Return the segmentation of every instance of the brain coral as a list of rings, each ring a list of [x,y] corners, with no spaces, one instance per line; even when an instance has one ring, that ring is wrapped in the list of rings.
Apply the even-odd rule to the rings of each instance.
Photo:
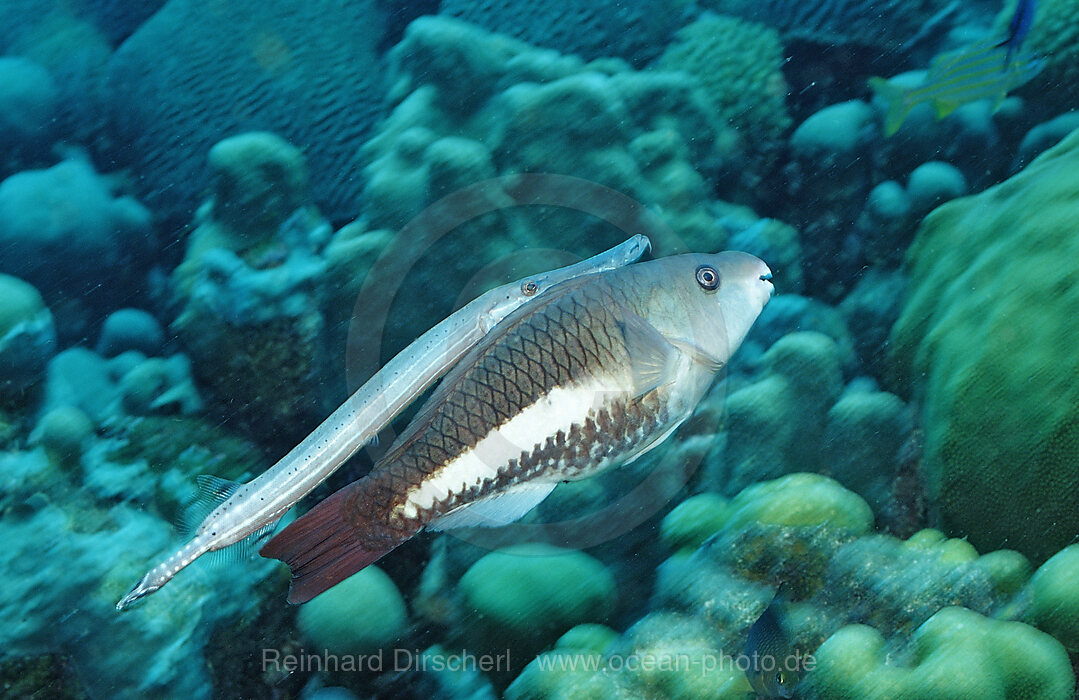
[[[1026,94],[1046,98],[1057,104],[1073,104],[1079,96],[1079,14],[1079,0],[1044,0],[1038,4],[1036,19],[1025,45],[1026,49],[1044,61],[1044,68],[1035,76],[1024,90]],[[998,23],[1010,17],[1014,9],[1015,1],[1006,4]]]
[[[801,0],[710,0],[704,4],[717,12],[740,17],[778,28],[784,39],[793,38],[821,44],[856,44],[883,49],[897,49],[926,31],[932,20],[951,11],[947,0],[886,0],[868,3],[861,0],[826,0],[822,2],[805,2]]]
[[[763,25],[725,16],[707,16],[683,28],[657,63],[662,69],[683,70],[697,77],[707,97],[717,112],[737,130],[742,138],[760,147],[766,147],[776,141],[791,124],[784,100],[788,88],[780,68],[784,60],[783,49],[776,31]]]
[[[909,253],[912,293],[892,334],[900,376],[913,381],[921,402],[925,441],[924,466],[931,498],[937,505],[944,528],[967,537],[978,549],[1013,548],[1041,561],[1074,539],[1079,531],[1079,514],[1073,501],[1079,482],[1079,322],[1079,238],[1074,234],[1079,205],[1079,133],[1074,133],[1013,178],[974,197],[955,200],[935,210],[925,220]]]
[[[130,160],[149,205],[187,222],[201,192],[209,185],[203,155],[224,135],[254,130],[274,131],[304,151],[312,170],[312,196],[330,216],[355,215],[358,192],[358,153],[381,100],[375,50],[382,33],[377,1],[313,0],[304,3],[218,2],[212,0],[171,0],[124,42],[111,59],[105,87],[113,137],[125,147],[117,156]]]
[[[631,3],[606,3],[587,0],[528,0],[442,0],[441,9],[443,14],[460,18],[487,30],[513,36],[532,44],[578,55],[586,59],[611,56],[623,58],[639,66],[654,58],[676,27],[680,12],[662,0],[637,0]]]

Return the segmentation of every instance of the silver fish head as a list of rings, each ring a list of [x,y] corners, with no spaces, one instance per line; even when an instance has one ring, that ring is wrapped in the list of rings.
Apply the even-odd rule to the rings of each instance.
[[[763,261],[749,254],[735,251],[726,251],[714,254],[688,254],[661,258],[648,264],[655,267],[632,266],[619,273],[627,275],[638,273],[649,278],[639,280],[642,286],[649,286],[652,292],[639,294],[644,301],[641,313],[669,340],[679,339],[703,352],[718,366],[726,363],[744,339],[752,325],[774,293],[771,271]],[[654,275],[662,275],[662,284],[656,284]]]

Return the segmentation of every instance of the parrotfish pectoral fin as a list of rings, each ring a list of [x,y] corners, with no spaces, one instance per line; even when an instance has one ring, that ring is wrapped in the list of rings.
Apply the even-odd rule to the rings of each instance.
[[[396,542],[382,549],[367,549],[357,539],[355,529],[345,521],[342,507],[355,484],[338,491],[288,526],[263,546],[259,553],[262,557],[279,559],[289,565],[292,575],[288,602],[295,604],[304,603],[381,558],[405,541]]]
[[[462,506],[435,520],[426,526],[427,530],[439,531],[467,527],[497,527],[509,524],[518,520],[534,508],[550,494],[557,484],[553,482],[526,482],[514,486],[499,494]]]
[[[634,397],[638,397],[658,387],[673,381],[675,377],[679,351],[653,326],[640,316],[627,309],[620,309],[617,325],[623,334],[631,365]]]

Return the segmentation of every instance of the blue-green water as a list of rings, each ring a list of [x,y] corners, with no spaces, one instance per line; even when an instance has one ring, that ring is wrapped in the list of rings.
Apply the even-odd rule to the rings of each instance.
[[[1029,33],[1005,45],[1016,3],[819,1],[573,2],[153,0],[0,0],[0,563],[0,696],[16,698],[753,698],[747,674],[767,679],[765,698],[1073,698],[1079,639],[1078,391],[1079,215],[1075,0],[1020,3],[1035,14]],[[198,475],[247,482],[284,456],[393,355],[484,290],[599,253],[639,232],[652,240],[651,259],[691,252],[747,251],[769,264],[776,292],[689,421],[639,461],[558,487],[514,528],[423,533],[308,604],[289,605],[289,569],[249,548],[203,556],[160,590],[119,613],[115,603],[199,524]],[[302,513],[372,469],[417,411],[417,403],[298,505]],[[750,631],[774,598],[779,628],[763,649]],[[978,65],[939,78],[956,55]]]

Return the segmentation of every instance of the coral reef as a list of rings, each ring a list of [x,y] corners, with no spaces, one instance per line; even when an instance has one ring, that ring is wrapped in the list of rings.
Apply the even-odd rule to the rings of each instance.
[[[0,247],[6,252],[0,259],[0,270],[20,277],[35,285],[51,305],[58,299],[69,297],[83,304],[98,297],[116,298],[129,289],[134,275],[145,263],[142,257],[146,253],[151,221],[150,212],[131,197],[114,195],[111,183],[96,172],[89,162],[81,159],[69,159],[47,169],[18,172],[0,183]],[[111,281],[106,289],[101,289],[104,280]],[[61,325],[61,333],[71,330]]]
[[[1012,547],[1043,561],[1079,534],[1079,518],[1068,495],[1079,485],[1074,462],[1079,449],[1076,430],[1079,395],[1071,379],[1079,367],[1079,358],[1073,350],[1077,330],[1072,311],[1076,302],[1079,253],[1073,233],[1079,136],[1073,134],[1011,179],[979,195],[949,202],[926,218],[911,249],[911,295],[892,333],[898,375],[918,399],[925,433],[925,469],[930,494],[946,531],[966,536],[978,548]]]
[[[1071,698],[1075,680],[1066,653],[1051,637],[1020,623],[993,620],[961,607],[947,607],[936,613],[916,630],[909,643],[906,666],[889,662],[885,639],[873,628],[860,625],[844,627],[823,643],[816,653],[817,670],[808,676],[806,697],[816,699],[857,697],[869,700],[902,697],[922,697],[929,698],[966,697],[1047,700]]]
[[[407,614],[404,602],[394,582],[377,566],[369,566],[313,599],[302,607],[297,618],[297,624],[304,639],[311,644],[316,654],[324,650],[339,655],[358,655],[375,653],[401,637],[406,630]]]
[[[66,470],[77,468],[82,458],[85,447],[94,434],[94,425],[88,416],[81,410],[72,406],[60,406],[51,410],[40,419],[29,439],[31,444],[41,444],[50,459]]]
[[[95,350],[99,355],[109,358],[131,350],[147,356],[152,356],[160,354],[164,344],[164,331],[155,317],[145,310],[129,308],[124,308],[111,313],[104,322]]]
[[[780,69],[784,61],[783,48],[775,31],[765,26],[725,16],[706,16],[680,30],[677,36],[657,62],[656,67],[666,70],[682,70],[695,76],[714,111],[731,125],[745,143],[748,157],[757,171],[768,169],[757,159],[772,158],[791,122],[785,103],[788,87]]]
[[[12,396],[35,384],[43,375],[46,364],[56,350],[56,334],[51,313],[45,306],[40,294],[33,286],[22,280],[8,275],[0,274],[0,297],[5,301],[0,308],[0,395]]]
[[[1074,583],[1079,572],[1079,545],[1071,545],[1052,556],[1035,572],[1028,585],[1029,609],[1026,616],[1031,623],[1056,638],[1071,652],[1079,651],[1079,604],[1074,591]]]
[[[249,431],[276,432],[284,441],[299,439],[320,413],[327,391],[320,388],[324,357],[325,322],[320,310],[325,293],[326,261],[320,254],[330,237],[330,227],[306,201],[306,164],[299,151],[273,134],[255,133],[228,138],[211,149],[210,158],[216,185],[213,198],[200,208],[184,259],[172,275],[173,304],[180,310],[170,327],[192,359],[196,376],[214,393],[218,410],[232,412]]]
[[[91,20],[114,45],[118,45],[129,36],[145,21],[166,4],[166,0],[147,0],[135,4],[120,0],[76,0],[73,4],[80,16]]]
[[[224,229],[218,235],[224,247],[240,251],[248,249],[277,232],[284,222],[306,203],[308,183],[307,165],[301,151],[277,135],[269,132],[247,132],[218,142],[209,151],[208,160],[213,183],[213,195],[206,218]]]
[[[885,52],[895,52],[908,48],[921,38],[925,38],[933,28],[932,24],[941,20],[950,12],[949,3],[944,0],[918,0],[914,2],[887,0],[870,6],[855,0],[833,0],[812,4],[801,3],[794,0],[708,0],[707,7],[721,13],[742,17],[778,28],[785,39],[789,38],[812,42],[820,45],[839,44],[853,44],[867,46]]]
[[[438,196],[476,182],[477,177],[520,172],[565,173],[615,188],[647,205],[663,208],[674,231],[691,245],[715,249],[722,237],[707,212],[708,195],[704,177],[725,162],[723,135],[728,130],[716,120],[692,78],[684,74],[635,72],[616,62],[585,63],[497,35],[488,34],[452,19],[428,17],[416,20],[390,56],[396,107],[364,151],[368,160],[365,216],[373,227],[400,226]],[[508,236],[522,245],[542,231],[544,245],[573,249],[581,240],[612,241],[619,234],[577,215],[547,209],[495,218],[476,236],[486,240],[497,227],[499,240]],[[513,205],[504,183],[481,194],[492,204]]]
[[[643,66],[656,56],[677,26],[684,11],[658,0],[648,0],[620,6],[577,0],[558,2],[547,0],[514,1],[510,0],[443,0],[439,7],[443,14],[464,20],[488,31],[508,35],[537,46],[577,55],[587,60],[605,57],[619,57],[637,66]]]
[[[255,129],[274,131],[303,149],[311,168],[312,198],[333,218],[352,217],[358,208],[358,153],[378,113],[381,95],[376,49],[381,37],[382,16],[376,1],[317,0],[293,7],[257,2],[218,3],[211,0],[171,0],[133,33],[110,58],[104,98],[110,111],[110,134],[124,147],[113,155],[140,171],[140,195],[161,217],[182,223],[190,220],[202,192],[210,183],[201,158],[224,135]]]
[[[304,4],[210,0],[6,0],[0,3],[0,532],[1,695],[75,697],[461,698],[736,699],[752,695],[741,660],[756,649],[760,622],[773,617],[785,645],[802,663],[797,698],[969,698],[1070,700],[1079,650],[1077,369],[1079,135],[1074,107],[1077,0],[1043,0],[1023,47],[1046,65],[1028,87],[1002,100],[965,103],[943,118],[921,104],[886,138],[886,102],[865,83],[874,74],[906,87],[922,82],[935,55],[1006,37],[1016,2],[969,1],[733,0],[610,3],[486,0],[313,0]],[[637,232],[649,234],[657,257],[688,250],[743,249],[768,261],[778,293],[697,410],[660,449],[596,478],[561,484],[514,529],[422,536],[299,608],[284,605],[285,568],[257,559],[186,568],[162,591],[117,615],[115,601],[181,539],[166,523],[198,524],[208,503],[193,476],[245,481],[293,446],[387,356],[485,288],[594,253]],[[367,656],[361,671],[267,668],[266,651]],[[362,456],[333,478],[344,481],[362,473]],[[542,531],[545,544],[522,545],[520,533]],[[504,657],[493,669],[469,663]]]
[[[569,551],[546,545],[518,545],[490,553],[475,563],[462,577],[458,585],[463,607],[466,611],[462,632],[470,647],[488,653],[497,653],[508,648],[513,656],[529,658],[575,625],[586,622],[603,622],[612,611],[616,600],[615,580],[600,562],[581,552]]]
[[[202,409],[202,401],[192,381],[190,361],[181,353],[167,358],[148,358],[133,350],[107,359],[88,349],[73,347],[59,353],[48,364],[42,409],[47,411],[60,406],[73,406],[85,412],[96,426],[116,426],[129,416],[157,415],[191,415]]]
[[[811,470],[815,467],[828,410],[839,397],[843,388],[842,364],[837,344],[824,334],[809,331],[788,334],[774,344],[759,360],[764,370],[757,380],[732,392],[728,399],[727,443],[724,460],[727,471],[723,488],[724,492],[734,492],[757,480],[777,477],[790,471]]]
[[[114,606],[117,599],[153,558],[172,543],[168,525],[159,518],[121,501],[147,497],[137,483],[147,479],[145,464],[120,473],[117,466],[87,455],[83,461],[84,478],[58,472],[40,449],[33,452],[8,452],[0,455],[0,471],[8,481],[0,505],[4,513],[4,532],[8,543],[0,557],[9,584],[0,595],[0,610],[11,623],[0,632],[0,641],[10,658],[29,657],[61,649],[68,650],[70,666],[89,694],[121,698],[179,694],[193,699],[210,698],[209,671],[203,651],[213,628],[220,622],[242,615],[255,584],[273,569],[268,563],[247,562],[244,567],[193,570],[142,607],[137,615],[118,616]],[[95,479],[111,481],[112,493],[106,496]],[[63,621],[59,624],[41,624],[43,620]]]
[[[873,534],[869,505],[831,479],[811,474],[797,474],[748,487],[728,503],[708,493],[690,498],[664,518],[663,533],[689,532],[694,515],[710,521],[698,534],[666,539],[677,550],[658,570],[650,610],[619,635],[603,628],[572,629],[526,666],[505,692],[509,698],[601,697],[744,698],[750,689],[736,662],[749,628],[768,604],[776,585],[783,584],[785,617],[793,651],[814,662],[798,689],[799,697],[928,697],[1069,698],[1075,678],[1060,642],[1024,623],[995,618],[1010,611],[1009,603],[1030,576],[1030,563],[1016,552],[1002,551],[980,556],[967,542],[946,539],[939,531],[923,530],[907,540]],[[705,530],[715,531],[699,546],[695,544]],[[979,664],[973,673],[964,660]],[[962,672],[942,671],[961,665]]]
[[[0,147],[5,153],[5,160],[12,159],[21,154],[31,153],[50,144],[56,133],[59,93],[54,81],[46,69],[32,61],[21,57],[2,57],[0,61]],[[11,162],[0,162],[0,173],[7,173],[11,167]]]
[[[98,91],[105,66],[113,48],[100,28],[85,18],[75,5],[96,2],[92,0],[8,0],[0,6],[0,55],[7,59],[33,62],[48,72],[49,80],[39,85],[36,91],[50,84],[56,89],[54,108],[49,114],[53,122],[40,124],[35,128],[57,137],[75,137],[86,142],[99,135],[103,119]],[[22,163],[22,167],[39,167],[52,160],[43,149],[31,154],[33,160]],[[20,71],[14,86],[18,86],[28,74]],[[6,164],[0,164],[0,174],[6,174],[3,170]],[[15,77],[9,73],[3,82],[7,86],[7,78]],[[51,140],[40,145],[51,146]],[[8,138],[6,133],[0,140]]]
[[[1046,0],[1038,4],[1036,21],[1032,25],[1024,48],[1040,58],[1045,64],[1042,70],[1021,92],[1033,99],[1060,104],[1074,104],[1079,95],[1076,81],[1079,76],[1076,71],[1076,61],[1079,56],[1079,25],[1076,20],[1079,15],[1079,4],[1073,0]],[[1000,18],[1006,27],[1007,20],[1014,11],[1015,2],[1009,0],[1001,11]]]

